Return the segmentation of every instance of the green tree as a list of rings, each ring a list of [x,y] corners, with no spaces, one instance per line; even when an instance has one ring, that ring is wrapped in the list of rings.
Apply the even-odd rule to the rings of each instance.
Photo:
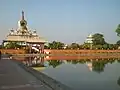
[[[109,49],[113,49],[114,47],[114,45],[113,44],[109,44],[108,47]]]
[[[48,43],[48,48],[53,49],[63,49],[64,45],[64,43],[55,41],[51,42],[53,43]]]
[[[46,45],[44,45],[44,49],[48,49],[50,48]]]
[[[96,45],[96,47],[95,45],[96,49],[102,49],[103,48],[102,45]]]
[[[9,42],[9,43],[5,45],[5,48],[11,49],[20,48],[21,46],[16,42]]]
[[[79,48],[79,44],[75,43],[72,43],[70,46],[70,48],[74,49],[78,49]]]
[[[88,44],[84,43],[82,46],[83,49],[90,49],[90,44]]]
[[[120,37],[120,23],[117,27],[118,28],[114,31],[118,34],[116,35]]]
[[[117,49],[118,49],[119,45],[115,44],[114,43],[114,48]]]
[[[98,33],[97,33],[93,35],[93,44],[96,45],[104,45],[106,43],[103,35]]]
[[[115,43],[118,45],[120,45],[120,40],[119,40]]]
[[[104,44],[103,47],[103,49],[107,49],[108,48],[108,44]]]
[[[0,45],[0,49],[4,48],[3,47],[3,45]]]

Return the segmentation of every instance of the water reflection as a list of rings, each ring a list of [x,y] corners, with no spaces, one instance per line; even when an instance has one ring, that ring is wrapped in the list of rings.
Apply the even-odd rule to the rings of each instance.
[[[49,60],[48,63],[49,61],[49,66],[53,66],[51,67],[55,68],[63,63],[61,60]]]
[[[120,76],[117,82],[117,83],[120,87]]]
[[[94,60],[88,59],[86,60],[48,60],[49,64],[49,66],[53,66],[51,67],[55,68],[60,65],[65,63],[65,61],[70,64],[75,64],[73,65],[78,64],[86,64],[88,66],[89,70],[94,71],[98,73],[99,73],[103,72],[105,67],[109,62],[111,64],[116,61],[114,59],[110,59],[109,61],[109,59],[105,59],[101,60],[98,59]],[[119,61],[119,60],[118,59],[118,61]]]
[[[105,67],[108,63],[111,64],[115,62],[116,61],[120,63],[120,59],[117,59],[117,60],[113,58],[109,59],[110,58],[106,59],[86,59],[72,60],[58,60],[60,59],[56,60],[45,60],[45,57],[25,57],[25,60],[23,60],[23,63],[29,66],[36,67],[44,67],[48,66],[46,67],[51,66],[54,68],[55,68],[60,65],[67,63],[76,65],[77,64],[86,64],[87,65],[89,70],[92,71],[99,73],[103,72]]]
[[[92,70],[99,73],[104,71],[104,68],[106,63],[105,59],[104,61],[100,60],[102,61],[92,61],[92,67],[93,69]]]
[[[119,90],[120,84],[120,76],[119,67],[120,69],[119,62],[120,64],[120,59],[116,59],[113,58],[109,59],[88,59],[72,60],[50,60],[46,61],[49,62],[49,66],[51,66],[55,69],[51,69],[53,68],[43,70],[43,72],[47,73],[47,74],[56,79],[64,83],[65,84],[75,88],[75,90],[80,90],[82,87],[82,90]],[[66,75],[65,77],[66,77],[64,81],[60,75],[58,74],[63,73],[63,76]],[[91,73],[85,70],[84,66],[87,66],[88,70],[92,72]],[[77,68],[72,68],[70,67],[74,65]],[[55,68],[59,66],[59,69]],[[85,87],[88,86],[89,88],[89,89]],[[117,68],[118,70],[116,70]],[[118,86],[119,84],[119,88]]]
[[[120,63],[120,59],[118,59],[117,62]]]
[[[25,57],[23,61],[22,61],[25,65],[35,67],[44,67],[44,57],[40,57],[36,56],[34,57]]]

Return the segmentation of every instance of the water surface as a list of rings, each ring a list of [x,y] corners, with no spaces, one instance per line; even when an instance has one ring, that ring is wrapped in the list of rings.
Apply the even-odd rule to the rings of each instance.
[[[44,65],[47,67],[43,69],[45,70],[40,71],[55,79],[70,87],[71,87],[75,90],[120,90],[120,60],[114,59],[97,59],[93,60],[89,59],[85,60],[63,60],[57,59],[59,60],[50,60],[44,61]]]
[[[53,56],[51,57],[41,57],[37,59],[36,59],[33,57],[27,57],[23,59],[24,63],[27,64],[29,61],[29,65],[33,62],[34,64],[34,59],[37,60],[38,64],[37,66],[42,67],[39,71],[44,73],[62,83],[74,89],[75,90],[120,90],[120,59],[117,59],[119,58],[115,56],[115,57],[110,56],[108,60],[108,56],[102,56],[98,58],[96,57],[87,57],[70,56],[66,56],[61,58],[61,56],[57,56],[53,57]],[[21,60],[23,60],[22,59],[18,58]]]

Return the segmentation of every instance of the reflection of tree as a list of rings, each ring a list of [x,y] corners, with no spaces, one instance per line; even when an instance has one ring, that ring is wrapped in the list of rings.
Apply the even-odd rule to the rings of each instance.
[[[83,60],[89,62],[92,60],[89,59],[85,59],[87,60]]]
[[[67,63],[71,63],[73,61],[71,60],[67,60],[66,59]]]
[[[86,63],[86,60],[79,60],[78,63],[82,64]]]
[[[53,68],[56,68],[57,66],[62,64],[62,61],[60,60],[49,60],[51,61],[47,61],[49,62],[49,66],[53,66]]]
[[[102,60],[100,61],[95,61],[95,59],[92,63],[93,71],[98,72],[99,73],[104,71],[105,63],[106,62]]]
[[[112,64],[112,63],[116,61],[113,59],[111,59],[107,61],[110,61],[108,62]]]
[[[118,59],[117,62],[120,63],[120,59]]]
[[[83,64],[87,61],[85,60],[67,60],[66,59],[67,63],[77,64],[80,63],[78,64]]]
[[[93,69],[91,70],[99,73],[103,72],[106,64],[111,63],[111,64],[116,61],[115,60],[114,58],[112,59],[101,59],[93,60],[89,59],[77,60],[67,60],[66,59],[67,63],[76,64],[81,64],[90,63],[93,65],[89,66]],[[55,67],[62,64],[62,61],[60,60],[49,60],[51,61],[47,61],[49,62],[49,66],[53,66],[54,69]],[[120,62],[120,60],[116,60],[119,62]]]
[[[117,79],[117,84],[120,85],[120,76],[118,80]]]
[[[72,64],[77,64],[78,62],[78,60],[72,60]]]
[[[98,72],[99,73],[104,71],[105,64],[107,64],[109,62],[113,62],[113,60],[109,61],[110,60],[97,60],[99,61],[94,60],[90,61],[90,59],[85,59],[87,60],[71,60],[71,63],[74,64],[79,64],[77,63],[81,64],[85,64],[87,62],[91,62],[92,64],[93,71]]]

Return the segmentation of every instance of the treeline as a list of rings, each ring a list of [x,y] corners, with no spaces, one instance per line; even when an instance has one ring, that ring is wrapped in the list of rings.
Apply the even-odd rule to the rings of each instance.
[[[76,43],[72,43],[69,45],[64,44],[66,43],[55,41],[48,43],[48,45],[44,45],[46,46],[43,48],[48,49],[103,49],[107,50],[108,49],[113,50],[114,49],[118,49],[120,45],[120,40],[115,43],[117,44],[110,44],[105,41],[104,36],[103,34],[97,33],[93,35],[92,39],[93,39],[92,43],[85,43],[85,42],[82,44]]]
[[[65,44],[61,42],[54,41],[52,42],[47,45],[46,44],[44,48],[46,49],[106,49],[106,50],[109,49],[118,49],[119,47],[119,45],[117,44],[108,44],[108,43],[101,45],[92,45],[92,48],[91,47],[91,45],[89,44],[84,43],[84,44],[73,43],[67,46],[65,46]]]

